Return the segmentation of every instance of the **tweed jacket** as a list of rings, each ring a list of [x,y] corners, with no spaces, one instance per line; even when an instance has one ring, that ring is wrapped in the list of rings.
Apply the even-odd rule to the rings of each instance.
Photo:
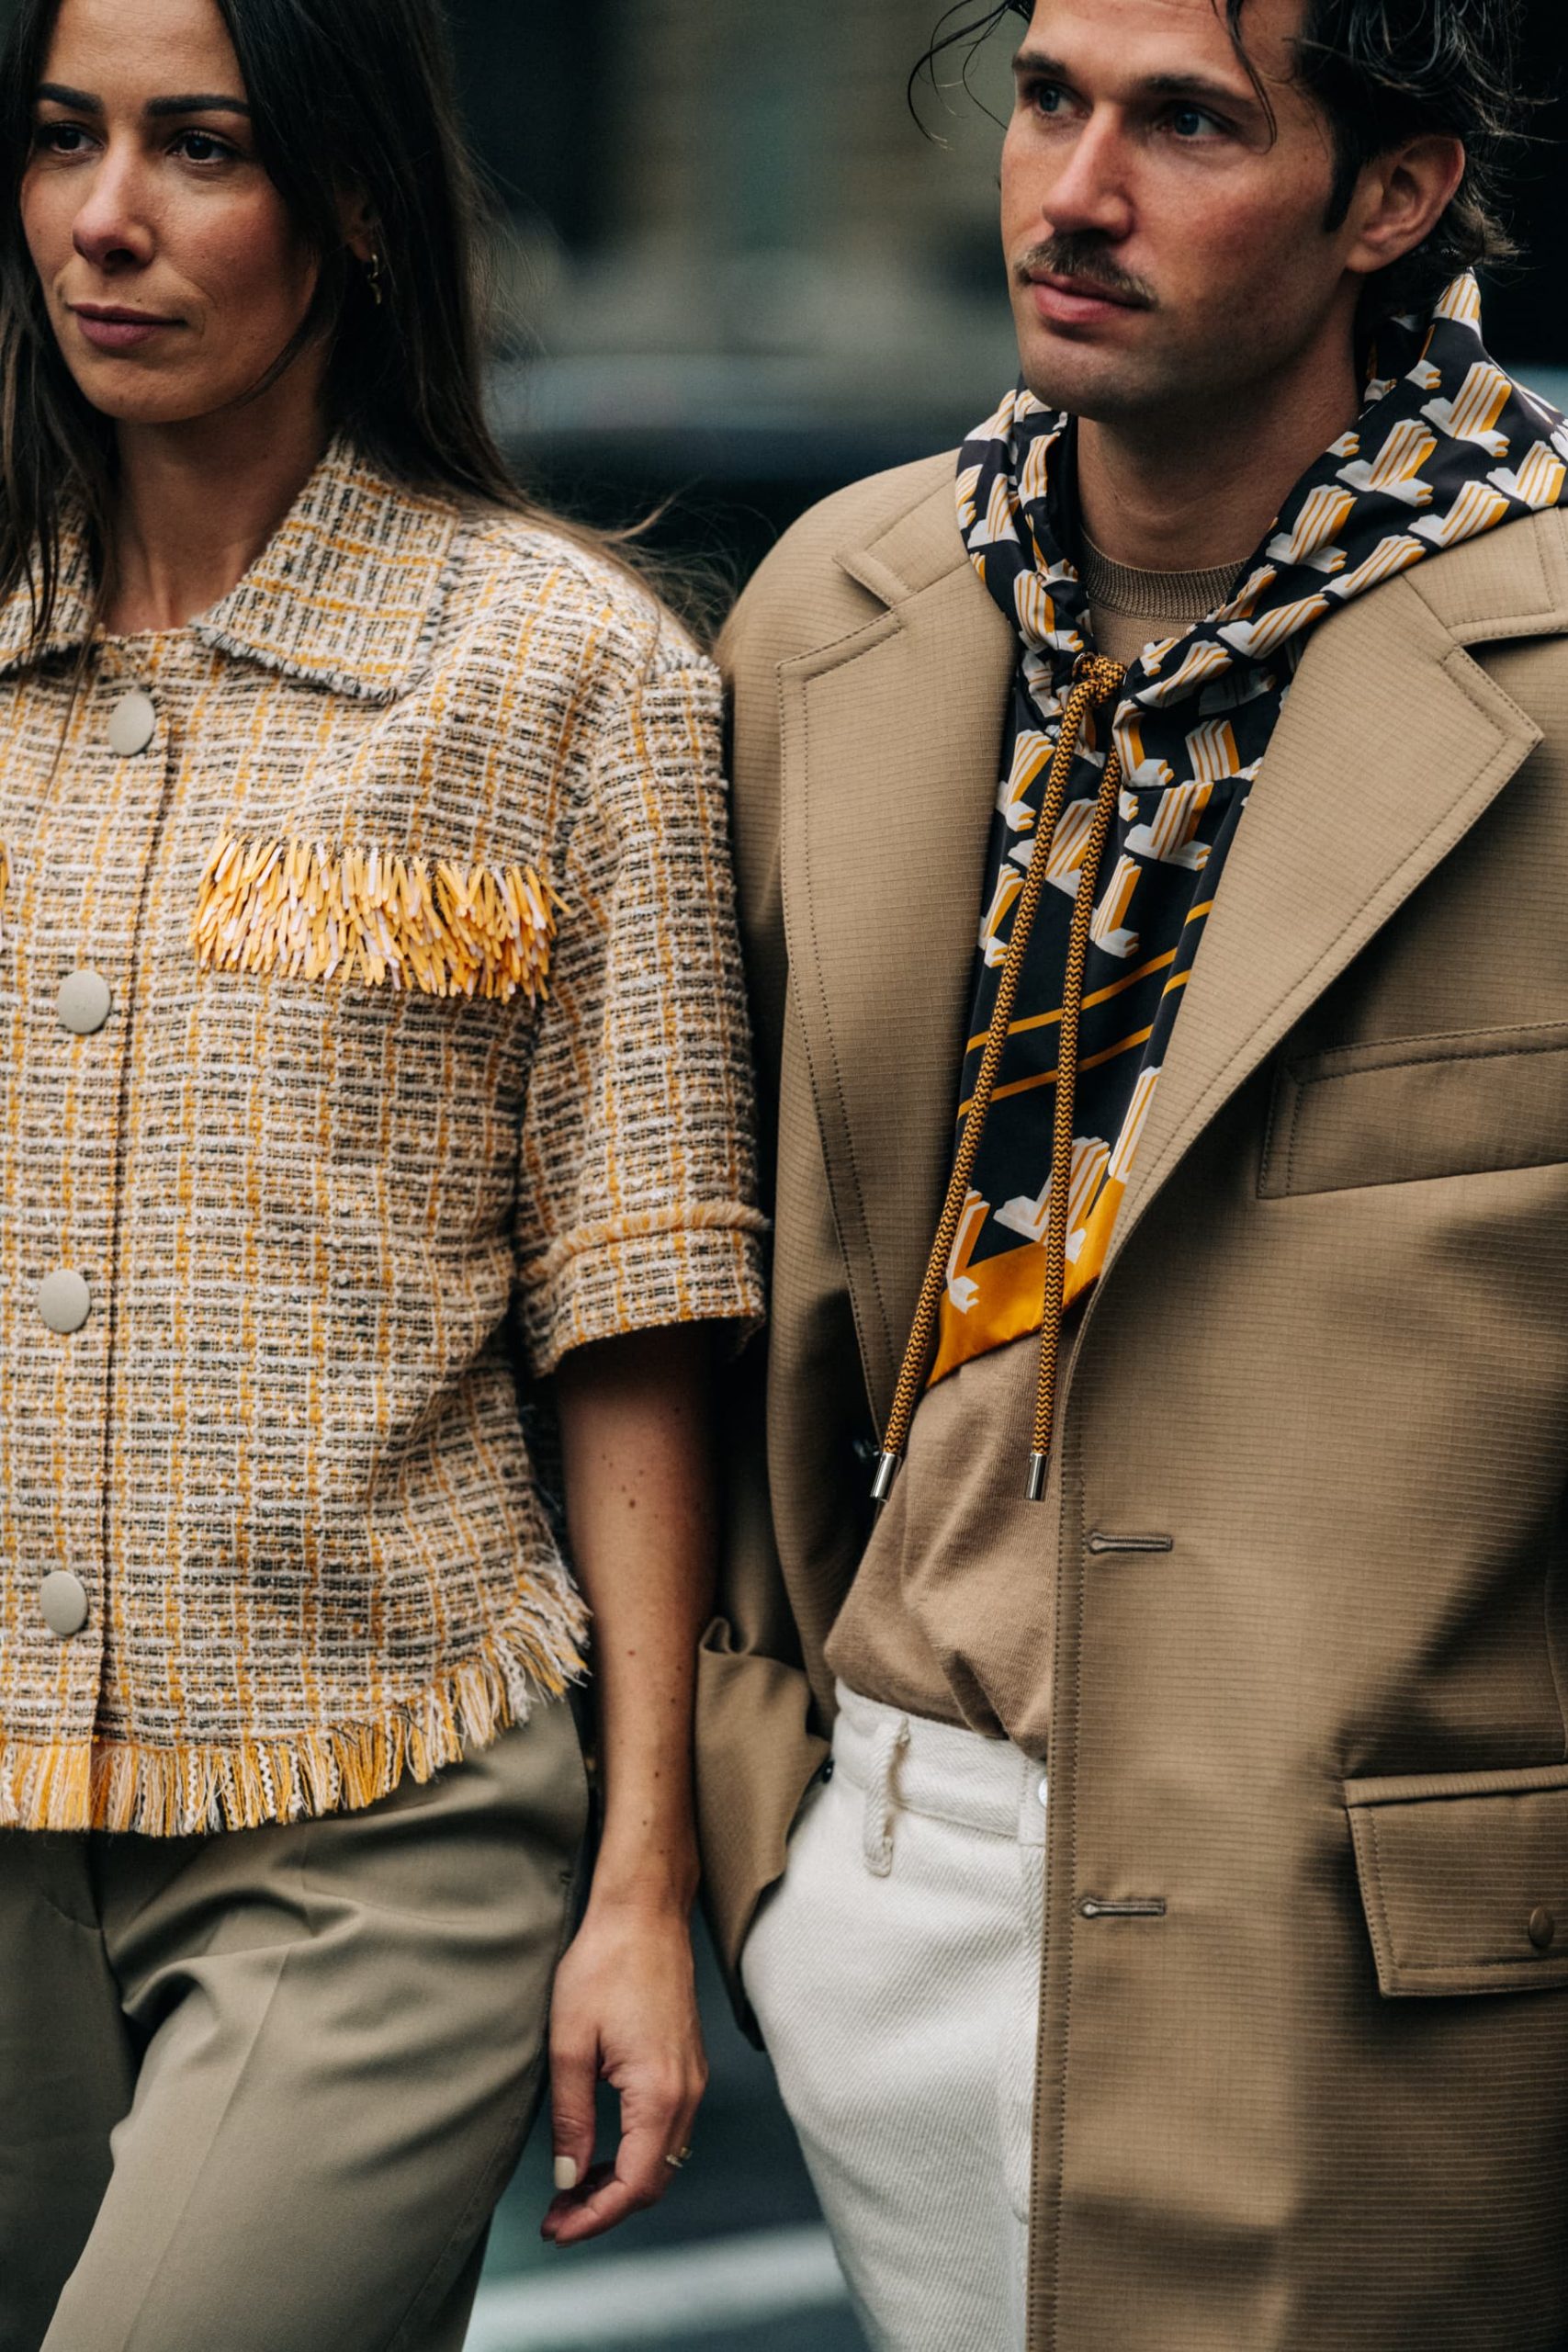
[[[524,1433],[515,1358],[537,1380],[570,1348],[647,1326],[759,1317],[746,1023],[733,935],[716,673],[635,582],[529,521],[400,489],[340,445],[329,452],[271,545],[231,595],[182,631],[93,641],[85,548],[73,543],[52,635],[32,652],[25,593],[0,617],[0,1822],[36,1828],[192,1832],[362,1804],[482,1742],[580,1670],[583,1612],[551,1532]]]
[[[1311,640],[1226,866],[1107,1260],[1064,1378],[1054,1645],[1034,1657],[1052,1722],[1028,2352],[1562,2352],[1568,2335],[1568,520],[1556,512],[1440,555],[1330,619]],[[864,1544],[867,1481],[948,1175],[987,841],[1015,644],[959,543],[947,458],[864,483],[811,514],[763,566],[730,628],[737,841],[777,1217],[770,1331],[734,1400],[736,1482],[721,1607],[703,1655],[699,1791],[710,1903],[731,1964],[771,1881],[833,1713],[823,1648]]]

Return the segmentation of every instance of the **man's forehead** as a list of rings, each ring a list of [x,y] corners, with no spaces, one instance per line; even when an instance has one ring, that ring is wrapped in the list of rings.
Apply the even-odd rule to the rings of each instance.
[[[1128,52],[1134,49],[1180,54],[1190,65],[1211,71],[1238,64],[1226,0],[1035,0],[1025,47],[1060,55],[1064,42],[1102,52]],[[1250,60],[1267,75],[1290,73],[1294,41],[1303,29],[1307,0],[1246,0],[1241,28]]]

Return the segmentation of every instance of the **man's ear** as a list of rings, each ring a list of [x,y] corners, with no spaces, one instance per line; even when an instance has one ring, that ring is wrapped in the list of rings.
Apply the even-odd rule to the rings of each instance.
[[[1352,272],[1369,277],[1390,267],[1421,246],[1438,225],[1460,189],[1468,163],[1464,143],[1454,135],[1425,134],[1391,150],[1364,167],[1349,213],[1354,240],[1345,265]]]
[[[368,200],[362,190],[344,190],[339,198],[339,217],[344,246],[360,263],[368,267],[378,249],[376,223]]]

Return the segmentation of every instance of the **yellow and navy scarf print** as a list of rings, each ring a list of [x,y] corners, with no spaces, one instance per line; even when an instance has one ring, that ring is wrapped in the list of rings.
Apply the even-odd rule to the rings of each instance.
[[[1231,601],[1183,637],[1150,645],[1130,673],[1113,722],[1126,781],[1093,919],[1081,1034],[1066,1291],[1069,1306],[1097,1280],[1229,847],[1313,628],[1336,609],[1441,550],[1568,500],[1568,429],[1562,416],[1496,368],[1482,344],[1479,287],[1468,273],[1453,282],[1429,320],[1401,319],[1383,335],[1361,417],[1298,485]],[[1021,639],[1001,784],[990,840],[961,1119],[977,1071],[1074,665],[1091,646],[1088,595],[1070,557],[1071,422],[1019,389],[963,447],[958,484],[959,521],[973,563]],[[1069,924],[1107,746],[1090,730],[1067,794],[1004,1060],[947,1277],[932,1380],[1041,1325],[1057,1039]]]

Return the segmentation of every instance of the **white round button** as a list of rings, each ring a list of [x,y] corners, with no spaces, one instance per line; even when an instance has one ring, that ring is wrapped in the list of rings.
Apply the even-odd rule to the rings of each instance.
[[[113,997],[109,983],[100,974],[89,967],[72,972],[62,983],[57,999],[58,1017],[64,1029],[77,1036],[89,1036],[104,1029],[112,1010]]]
[[[49,1275],[40,1284],[37,1295],[38,1309],[48,1329],[61,1335],[71,1335],[82,1329],[92,1314],[92,1295],[87,1282],[80,1273],[62,1269]]]
[[[156,731],[157,713],[155,705],[147,694],[139,690],[128,693],[118,701],[109,716],[107,732],[110,748],[119,756],[132,756],[145,752]]]
[[[1042,1807],[1047,1807],[1049,1801],[1049,1788],[1048,1778],[1043,1777],[1038,1783],[1037,1793],[1038,1801]]]
[[[86,1592],[81,1581],[73,1574],[58,1570],[45,1578],[40,1589],[40,1603],[45,1623],[52,1633],[62,1639],[69,1639],[83,1630],[87,1621],[89,1607]]]

